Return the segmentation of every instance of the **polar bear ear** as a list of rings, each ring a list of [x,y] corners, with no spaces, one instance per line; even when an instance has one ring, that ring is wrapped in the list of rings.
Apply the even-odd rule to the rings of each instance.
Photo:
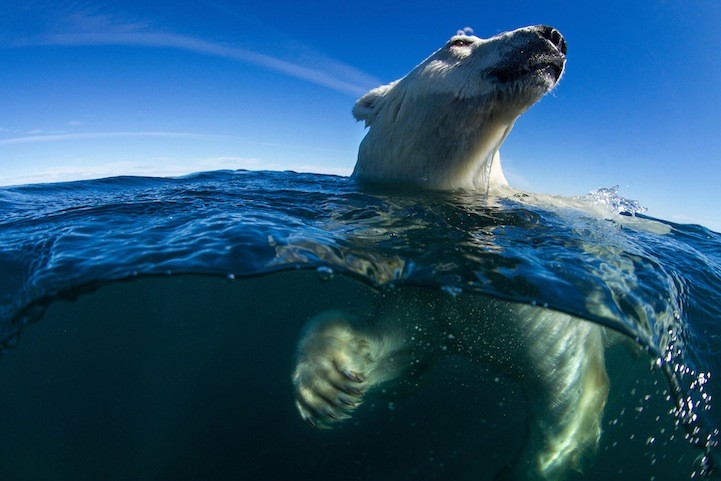
[[[352,111],[354,118],[359,121],[365,120],[367,126],[371,124],[373,120],[379,104],[390,89],[397,83],[395,82],[378,87],[370,91],[356,101]]]

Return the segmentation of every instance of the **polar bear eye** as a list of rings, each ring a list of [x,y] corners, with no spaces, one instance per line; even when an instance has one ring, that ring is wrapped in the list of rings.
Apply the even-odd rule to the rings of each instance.
[[[468,40],[464,39],[456,39],[451,42],[451,46],[454,47],[466,47],[470,46],[472,42]]]

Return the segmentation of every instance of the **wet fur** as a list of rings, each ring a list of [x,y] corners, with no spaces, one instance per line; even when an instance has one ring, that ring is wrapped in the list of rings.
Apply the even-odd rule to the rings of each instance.
[[[296,405],[303,419],[317,427],[328,427],[352,416],[368,392],[388,381],[415,375],[419,367],[446,353],[465,355],[501,375],[516,379],[523,389],[528,409],[528,431],[521,450],[513,462],[498,474],[496,480],[564,480],[597,445],[601,431],[601,419],[609,388],[604,359],[604,333],[600,327],[558,312],[477,296],[452,297],[432,293],[422,296],[400,289],[369,313],[324,312],[310,322],[298,342],[296,361],[292,376]],[[519,115],[556,85],[565,63],[565,40],[550,27],[528,27],[487,39],[462,35],[455,37],[400,80],[373,90],[357,101],[352,114],[370,128],[361,145],[354,174],[358,181],[416,185],[423,188],[446,189],[462,188],[510,194],[497,151]],[[455,340],[446,352],[438,346],[447,345],[449,332]]]

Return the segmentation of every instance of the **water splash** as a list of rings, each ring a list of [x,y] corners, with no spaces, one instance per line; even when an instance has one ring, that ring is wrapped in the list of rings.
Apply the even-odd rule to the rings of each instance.
[[[647,208],[641,205],[638,201],[625,198],[619,195],[619,184],[609,188],[599,188],[580,198],[595,204],[606,206],[613,212],[618,214],[634,216],[637,214],[646,212]]]

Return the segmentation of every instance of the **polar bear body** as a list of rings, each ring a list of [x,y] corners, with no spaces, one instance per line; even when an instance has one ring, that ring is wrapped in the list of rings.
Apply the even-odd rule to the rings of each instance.
[[[351,416],[361,403],[365,394],[384,382],[411,376],[438,355],[449,353],[465,355],[500,374],[515,378],[523,388],[528,408],[528,434],[514,462],[497,475],[497,479],[561,481],[598,442],[609,384],[604,363],[603,331],[599,326],[550,310],[478,296],[450,296],[428,291],[419,293],[402,289],[386,294],[371,313],[326,312],[310,321],[299,341],[296,362],[292,376],[296,405],[302,417],[316,427],[328,427]],[[539,26],[515,30],[486,40],[459,34],[398,81],[371,91],[357,101],[352,114],[371,128],[360,146],[354,177],[360,181],[411,185],[437,189],[475,189],[504,194],[507,184],[501,168],[498,150],[517,117],[557,84],[565,66],[566,41],[554,28]]]

